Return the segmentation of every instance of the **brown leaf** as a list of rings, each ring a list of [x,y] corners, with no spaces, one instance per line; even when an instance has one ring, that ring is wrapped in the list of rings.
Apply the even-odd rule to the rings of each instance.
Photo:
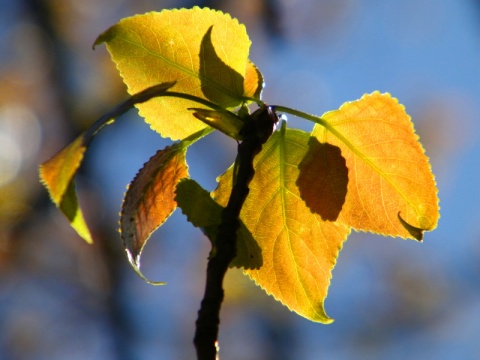
[[[157,152],[143,167],[129,186],[123,203],[120,222],[120,228],[124,244],[132,266],[138,269],[140,265],[139,260],[141,252],[152,232],[162,225],[178,205],[174,199],[176,186],[180,179],[188,177],[188,169],[185,158],[186,148],[179,143],[168,147]]]

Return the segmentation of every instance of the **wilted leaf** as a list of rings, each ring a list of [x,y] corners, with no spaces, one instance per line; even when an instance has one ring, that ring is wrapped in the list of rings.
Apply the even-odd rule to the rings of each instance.
[[[178,143],[157,152],[142,168],[129,186],[123,203],[120,222],[121,235],[131,264],[137,269],[140,267],[140,258],[141,252],[152,232],[165,222],[178,205],[174,199],[176,186],[179,180],[188,176],[188,169],[185,158],[186,150],[182,143]]]
[[[312,133],[319,141],[340,148],[348,169],[348,187],[345,202],[339,217],[340,221],[358,230],[367,231],[381,234],[421,240],[422,231],[435,229],[439,216],[439,211],[436,185],[427,159],[415,133],[412,123],[403,106],[388,94],[375,92],[353,102],[345,103],[339,110],[326,113],[322,117],[326,123],[325,127],[316,124]],[[416,228],[416,233],[411,232]]]
[[[231,108],[241,105],[247,97],[259,95],[263,82],[259,73],[248,60],[250,42],[244,26],[227,14],[213,10],[196,8],[191,9],[165,10],[159,13],[153,12],[124,19],[99,36],[95,44],[105,43],[124,80],[130,93],[134,93],[154,84],[169,81],[177,81],[174,91],[185,93],[209,100],[225,108]],[[200,107],[197,103],[188,100],[176,98],[161,98],[147,104],[139,105],[140,113],[155,131],[166,137],[181,139],[205,127],[205,124],[195,119],[192,114],[183,110],[190,107]]]
[[[312,213],[301,198],[296,183],[299,173],[298,165],[306,154],[310,137],[306,132],[295,130],[288,130],[283,126],[281,131],[273,134],[254,161],[256,173],[250,185],[250,193],[241,212],[241,219],[259,245],[262,253],[263,265],[258,269],[244,271],[268,293],[297,313],[313,321],[328,323],[333,321],[324,311],[324,302],[327,295],[332,270],[341,247],[349,232],[349,228],[337,223],[323,221],[320,216]],[[232,184],[232,168],[219,178],[219,185],[213,196],[220,204],[225,205],[229,196]]]
[[[217,233],[217,229],[221,220],[222,207],[212,199],[209,193],[193,180],[189,179],[183,179],[177,186],[175,199],[187,218],[193,225],[202,229],[207,237],[211,240],[213,249],[213,256],[215,252],[215,241]],[[242,267],[249,270],[262,267],[262,256],[260,248],[248,230],[242,222],[237,233],[237,255],[229,266]]]

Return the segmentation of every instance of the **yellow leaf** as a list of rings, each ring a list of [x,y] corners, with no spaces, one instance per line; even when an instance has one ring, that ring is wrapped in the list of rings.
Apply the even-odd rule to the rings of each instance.
[[[258,68],[250,61],[248,61],[246,71],[244,85],[244,96],[257,99],[261,99],[261,93],[263,89],[264,84],[264,80],[262,75]]]
[[[218,11],[196,7],[192,9],[166,10],[159,12],[153,12],[124,19],[99,36],[95,44],[105,43],[127,86],[130,93],[136,93],[151,85],[168,81],[177,81],[173,90],[206,99],[225,108],[234,108],[246,101],[245,97],[259,95],[263,81],[258,71],[248,60],[250,42],[244,26],[227,14]],[[198,107],[198,104],[188,100],[171,97],[163,97],[138,106],[140,113],[155,131],[168,138],[181,139],[207,126],[183,110],[190,107]]]
[[[259,269],[244,270],[258,285],[293,311],[313,321],[328,323],[334,321],[327,316],[324,307],[333,268],[343,243],[350,231],[348,227],[334,222],[323,221],[320,216],[312,213],[301,198],[296,182],[299,175],[298,165],[307,152],[310,135],[302,131],[285,129],[283,126],[281,131],[274,133],[254,160],[256,173],[250,185],[250,192],[241,211],[241,219],[259,245],[264,263]],[[232,167],[219,178],[219,185],[214,194],[214,198],[222,205],[226,205],[232,186]]]
[[[132,96],[114,109],[100,117],[86,132],[82,133],[79,137],[50,159],[40,165],[39,173],[41,182],[45,185],[53,201],[56,205],[69,220],[71,225],[83,239],[92,244],[92,237],[83,217],[83,215],[79,206],[75,191],[74,177],[83,160],[85,152],[89,143],[99,130],[114,119],[127,111],[136,104],[147,101],[153,97],[163,95],[175,82],[158,84],[148,88],[143,91]]]
[[[316,137],[319,142],[340,148],[348,169],[348,185],[346,197],[338,220],[357,230],[374,232],[380,234],[421,240],[423,231],[435,229],[439,216],[439,211],[436,185],[428,161],[414,131],[413,125],[403,106],[388,94],[375,92],[353,102],[345,103],[339,110],[328,112],[322,116],[327,126],[315,125],[312,135]]]
[[[92,243],[92,237],[84,219],[75,194],[74,176],[82,161],[86,150],[86,133],[83,133],[73,142],[53,157],[40,165],[39,175],[41,180],[49,192],[51,199],[67,218],[72,226],[83,239],[89,243]]]

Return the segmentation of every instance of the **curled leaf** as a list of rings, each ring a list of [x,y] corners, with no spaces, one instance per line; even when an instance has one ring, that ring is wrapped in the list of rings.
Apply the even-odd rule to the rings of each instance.
[[[143,166],[129,186],[124,199],[120,221],[120,229],[125,248],[132,266],[139,272],[141,252],[152,232],[162,225],[177,207],[176,201],[174,200],[175,188],[179,180],[188,176],[188,169],[185,158],[186,150],[180,142],[159,151]]]
[[[416,240],[421,241],[423,240],[423,232],[426,230],[419,228],[415,227],[409,224],[401,217],[400,213],[398,213],[398,218],[401,223],[404,227]]]

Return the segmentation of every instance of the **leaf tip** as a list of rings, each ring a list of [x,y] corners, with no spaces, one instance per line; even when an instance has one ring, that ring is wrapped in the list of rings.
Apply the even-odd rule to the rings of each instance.
[[[139,254],[135,256],[132,252],[127,249],[126,250],[127,256],[130,263],[132,267],[138,276],[147,283],[154,286],[162,286],[167,284],[166,282],[154,281],[149,280],[140,270],[140,256]]]
[[[92,49],[95,50],[95,47],[104,43],[107,43],[114,38],[115,35],[114,34],[112,30],[116,25],[114,25],[112,26],[103,32],[97,37],[92,46]]]
[[[422,229],[417,227],[415,227],[409,224],[401,217],[400,212],[397,215],[400,222],[404,228],[408,231],[410,235],[418,241],[421,242],[423,241],[423,234],[426,229]]]
[[[319,303],[318,307],[313,310],[315,311],[313,315],[308,317],[309,320],[327,325],[332,323],[336,320],[334,319],[329,317],[326,312],[325,310],[323,301]]]

